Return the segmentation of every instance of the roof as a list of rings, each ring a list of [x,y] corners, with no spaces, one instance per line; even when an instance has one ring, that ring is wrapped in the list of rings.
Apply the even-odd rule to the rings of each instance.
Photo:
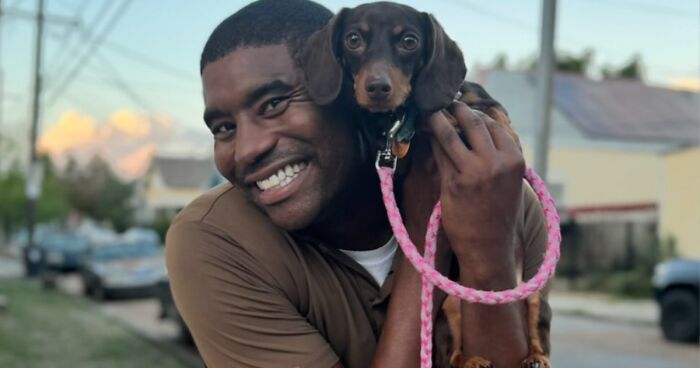
[[[573,119],[580,129],[590,136],[595,138],[674,143],[681,145],[697,145],[700,140],[700,94],[696,93],[648,86],[639,81],[623,80],[610,80],[596,81],[573,75],[557,75],[553,82],[553,96],[556,107]]]
[[[576,75],[556,74],[553,80],[552,138],[554,142],[638,149],[664,151],[678,147],[698,145],[700,138],[700,94],[649,86],[638,81],[622,80],[592,80]],[[536,78],[533,72],[523,71],[494,71],[482,71],[477,79],[493,97],[501,102],[509,112],[514,128],[526,141],[534,139],[536,128],[535,120],[536,97]]]
[[[208,188],[213,176],[216,172],[212,158],[199,159],[191,158],[182,158],[154,157],[152,164],[152,169],[159,172],[165,185],[172,188],[203,189]]]

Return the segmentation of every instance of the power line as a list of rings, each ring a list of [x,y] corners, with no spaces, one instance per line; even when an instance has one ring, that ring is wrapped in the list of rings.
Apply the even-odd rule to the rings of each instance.
[[[101,63],[109,68],[111,73],[111,77],[108,82],[136,104],[146,111],[152,112],[156,110],[153,108],[142,95],[137,92],[122,78],[117,69],[108,59],[104,57],[98,52],[95,56]]]
[[[87,51],[83,55],[77,62],[71,71],[54,90],[53,93],[46,102],[47,106],[54,102],[59,96],[79,74],[85,65],[95,53],[98,48],[102,44],[109,33],[116,25],[125,12],[133,0],[125,0],[113,15],[107,24],[88,47]]]
[[[165,73],[183,80],[190,82],[192,82],[191,73],[184,70],[162,62],[147,55],[123,45],[107,39],[105,46],[113,51],[117,55],[128,58],[135,61],[152,68],[155,70]]]
[[[68,46],[69,42],[77,29],[80,29],[80,27],[71,27],[59,37],[59,41],[65,46],[60,48],[59,54],[55,55],[52,59],[59,60],[65,60],[65,56],[69,50],[72,50]],[[79,6],[73,10],[73,14],[72,19],[78,19],[82,20],[84,14],[88,7],[88,0],[83,0]],[[70,53],[67,55],[75,55],[75,53]],[[107,5],[112,4],[112,2],[108,2]],[[79,42],[77,46],[82,46]],[[81,24],[80,20],[77,24]],[[98,13],[98,18],[101,13]],[[72,48],[76,51],[78,49]],[[59,69],[53,69],[56,70],[61,70]]]
[[[602,2],[606,5],[611,4],[616,5],[619,7],[623,7],[628,10],[668,16],[687,18],[697,18],[697,14],[689,13],[680,9],[656,4],[642,3],[637,1],[621,0],[606,0],[604,1],[598,0],[599,3]]]
[[[82,33],[78,34],[83,37],[77,39],[77,41],[72,48],[68,47],[62,47],[63,52],[54,59],[62,61],[60,63],[56,63],[57,67],[53,68],[49,75],[62,70],[67,70],[69,66],[74,59],[74,55],[79,54],[80,49],[90,42],[89,37]],[[107,18],[100,15],[109,13],[110,7],[116,2],[110,1],[102,2],[102,7],[95,13],[96,15],[92,22],[86,26],[89,29],[95,29]],[[49,82],[48,87],[52,86]],[[63,55],[67,55],[64,58]],[[70,52],[66,51],[70,50]]]

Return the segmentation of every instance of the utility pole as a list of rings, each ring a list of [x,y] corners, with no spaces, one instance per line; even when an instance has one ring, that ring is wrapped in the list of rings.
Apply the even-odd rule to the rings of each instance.
[[[2,36],[3,24],[3,7],[2,0],[0,0],[0,169],[2,169],[2,159],[3,153],[4,139],[2,131],[3,130],[3,126],[4,90],[4,73],[2,65],[2,54],[3,40]]]
[[[540,49],[540,55],[537,74],[537,102],[535,120],[537,127],[537,133],[535,145],[535,170],[546,183],[547,181],[547,170],[548,156],[550,141],[552,89],[553,66],[555,57],[554,54],[554,44],[556,8],[556,0],[542,0],[542,11]]]
[[[26,254],[27,256],[27,275],[32,276],[39,272],[40,267],[29,267],[32,265],[40,264],[42,260],[41,252],[34,243],[34,230],[36,218],[36,205],[41,192],[42,171],[41,164],[38,160],[36,148],[36,144],[40,112],[42,81],[41,69],[42,59],[44,15],[44,0],[38,0],[38,6],[36,18],[36,31],[34,65],[34,77],[33,98],[31,114],[31,122],[29,142],[30,156],[26,180],[26,186],[27,206],[26,211],[27,219],[28,241]]]

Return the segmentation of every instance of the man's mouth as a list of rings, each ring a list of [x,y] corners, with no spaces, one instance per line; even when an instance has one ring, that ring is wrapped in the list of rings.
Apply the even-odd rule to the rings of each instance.
[[[294,164],[288,164],[283,168],[279,169],[276,173],[274,173],[267,178],[262,180],[256,181],[257,188],[264,192],[281,188],[286,186],[291,183],[294,179],[298,177],[299,173],[307,167],[307,163],[302,161]]]

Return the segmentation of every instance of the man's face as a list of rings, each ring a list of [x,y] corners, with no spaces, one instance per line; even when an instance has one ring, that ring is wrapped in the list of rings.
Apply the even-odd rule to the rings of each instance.
[[[356,155],[353,142],[354,133],[349,122],[339,112],[317,106],[309,98],[303,85],[303,74],[294,64],[285,45],[240,48],[205,67],[202,74],[205,105],[205,121],[215,137],[215,163],[222,175],[245,191],[251,199],[267,213],[274,223],[288,230],[297,230],[311,225],[340,190],[350,175]]]

